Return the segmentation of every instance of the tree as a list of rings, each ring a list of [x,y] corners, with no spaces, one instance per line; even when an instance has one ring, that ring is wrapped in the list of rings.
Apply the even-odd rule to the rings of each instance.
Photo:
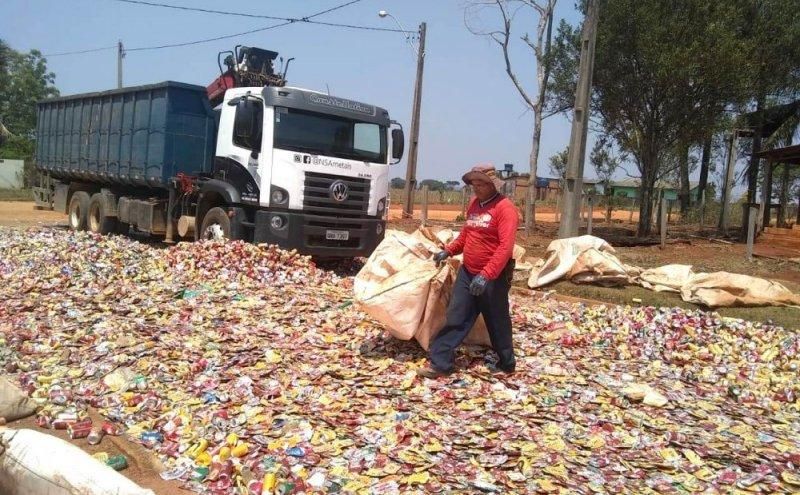
[[[405,179],[398,177],[394,178],[392,178],[390,182],[390,188],[395,189],[404,189],[405,187],[405,183],[406,183]]]
[[[737,37],[743,17],[741,10],[744,0],[717,2],[713,0],[688,0],[681,2],[665,2],[658,0],[605,0],[600,10],[593,79],[592,109],[604,134],[611,138],[619,149],[630,156],[641,176],[638,236],[650,234],[655,183],[662,177],[682,167],[679,149],[699,140],[722,109],[723,104],[733,100],[739,86],[736,73],[746,61],[740,50],[741,40]],[[560,73],[572,67],[570,60],[553,64],[555,80],[564,82],[553,89],[561,94],[558,99],[567,101],[575,88],[568,74]],[[578,60],[573,31],[565,28],[557,33],[556,44],[565,47],[563,55]]]
[[[0,120],[12,134],[31,139],[34,137],[37,111],[36,106],[37,101],[60,95],[54,85],[55,75],[47,70],[46,60],[37,49],[26,53],[16,52],[0,39]]]
[[[446,190],[446,186],[444,182],[438,180],[430,179],[426,179],[420,182],[420,187],[424,186],[428,186],[429,191],[442,191]]]
[[[598,178],[603,186],[604,193],[606,197],[606,221],[610,223],[612,211],[612,200],[611,179],[618,168],[620,164],[620,158],[612,154],[612,147],[607,139],[601,138],[596,141],[590,156],[590,161],[595,171]]]
[[[555,175],[562,181],[565,179],[568,155],[569,148],[565,146],[565,149],[551,156],[549,160],[550,164],[550,171]]]
[[[534,121],[529,161],[531,181],[536,181],[544,109],[547,100],[550,69],[553,15],[557,0],[472,0],[465,10],[465,24],[473,34],[487,36],[498,44],[502,51],[506,73],[528,108],[533,113]],[[523,87],[509,53],[514,20],[531,12],[537,18],[536,31],[534,39],[527,32],[519,38],[532,50],[536,63],[536,71],[537,85],[535,93]],[[476,18],[484,9],[491,9],[498,15],[501,22],[500,29],[480,29],[470,24],[470,15],[475,14]],[[535,197],[535,188],[529,188],[525,211],[526,228],[533,228],[533,216]]]
[[[455,190],[457,187],[461,185],[461,181],[456,181],[452,180],[450,181],[446,181],[445,183],[447,191],[448,190]]]
[[[779,103],[796,98],[800,87],[800,12],[797,8],[797,0],[753,0],[748,3],[748,8],[745,13],[746,21],[743,36],[747,42],[747,54],[749,62],[745,67],[748,78],[748,96],[757,113],[754,127],[755,135],[752,145],[752,154],[747,171],[747,202],[756,202],[757,185],[760,159],[754,156],[762,147],[762,132],[764,124],[764,112],[770,103]]]

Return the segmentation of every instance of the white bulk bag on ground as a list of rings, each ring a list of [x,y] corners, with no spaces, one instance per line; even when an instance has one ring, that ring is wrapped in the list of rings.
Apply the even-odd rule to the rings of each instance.
[[[4,418],[7,422],[26,417],[31,415],[36,411],[38,407],[37,403],[11,382],[7,378],[0,376],[0,417]]]
[[[17,430],[5,428],[0,430],[0,494],[9,495],[154,495],[152,491],[143,489],[127,478],[92,457],[80,449],[53,436],[26,429]]]

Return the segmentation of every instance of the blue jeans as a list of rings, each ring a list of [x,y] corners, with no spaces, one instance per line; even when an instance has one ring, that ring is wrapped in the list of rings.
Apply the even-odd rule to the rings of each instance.
[[[431,365],[436,369],[445,372],[450,372],[454,369],[455,351],[471,330],[479,314],[483,315],[493,348],[499,357],[498,368],[507,371],[513,371],[515,364],[508,296],[510,288],[510,277],[507,270],[513,270],[513,266],[504,271],[497,279],[489,281],[483,294],[479,296],[470,295],[469,287],[474,277],[462,266],[458,273],[447,311],[446,323],[434,339],[429,348],[429,357]]]

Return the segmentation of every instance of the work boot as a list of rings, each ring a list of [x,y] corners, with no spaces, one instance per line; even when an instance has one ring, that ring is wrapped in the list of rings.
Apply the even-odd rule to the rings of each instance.
[[[419,376],[430,379],[435,379],[440,377],[449,375],[450,372],[441,371],[431,366],[427,366],[416,370],[416,374]]]
[[[487,363],[486,365],[490,372],[494,374],[500,373],[509,374],[513,374],[515,371],[515,362],[510,365],[502,366],[498,363],[497,364],[493,363]]]

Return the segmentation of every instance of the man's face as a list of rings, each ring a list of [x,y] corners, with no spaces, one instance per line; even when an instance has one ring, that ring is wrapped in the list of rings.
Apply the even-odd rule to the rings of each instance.
[[[480,201],[484,201],[492,197],[496,191],[494,185],[488,182],[474,180],[476,181],[472,181],[471,185],[476,196]]]

